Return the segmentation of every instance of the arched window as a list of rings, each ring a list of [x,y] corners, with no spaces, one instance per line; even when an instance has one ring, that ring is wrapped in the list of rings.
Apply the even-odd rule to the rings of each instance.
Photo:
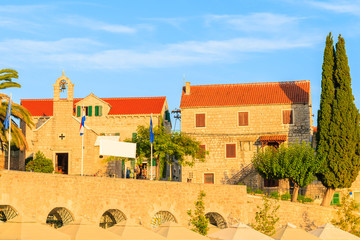
[[[48,214],[47,218],[46,223],[55,228],[59,228],[68,224],[74,221],[73,217],[69,210],[63,207],[59,207],[55,208]]]
[[[124,213],[117,209],[110,209],[106,211],[105,211],[103,215],[101,217],[99,226],[106,229],[107,228],[111,227],[118,223],[122,221],[126,221],[127,219]]]
[[[214,212],[210,212],[206,214],[205,213],[205,218],[206,216],[209,220],[210,224],[214,225],[219,228],[222,229],[227,228],[227,224],[225,220],[219,213]]]
[[[152,228],[156,228],[160,225],[167,222],[173,222],[177,223],[176,219],[175,219],[174,215],[167,211],[159,211],[153,216],[151,222],[151,226]]]
[[[12,206],[8,205],[0,205],[0,221],[1,221],[5,222],[17,216],[18,214],[17,212]]]

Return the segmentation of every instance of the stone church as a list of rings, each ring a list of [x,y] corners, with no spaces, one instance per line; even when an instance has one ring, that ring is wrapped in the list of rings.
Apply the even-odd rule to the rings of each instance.
[[[99,98],[92,93],[84,98],[74,98],[74,85],[68,77],[63,73],[61,77],[57,79],[53,87],[54,95],[53,99],[21,99],[21,105],[28,109],[32,116],[32,120],[37,125],[32,130],[21,121],[20,125],[26,137],[29,147],[26,151],[20,153],[20,170],[25,169],[25,159],[39,151],[43,152],[47,158],[52,159],[55,170],[67,174],[80,174],[81,170],[82,146],[82,141],[79,130],[81,121],[82,107],[84,107],[86,116],[85,127],[83,142],[83,166],[85,175],[105,175],[109,173],[110,165],[114,165],[104,161],[105,157],[99,154],[99,145],[100,139],[111,139],[117,141],[122,141],[133,137],[139,125],[149,126],[151,113],[152,114],[154,127],[163,119],[163,125],[171,128],[170,115],[167,103],[166,97],[113,98]]]

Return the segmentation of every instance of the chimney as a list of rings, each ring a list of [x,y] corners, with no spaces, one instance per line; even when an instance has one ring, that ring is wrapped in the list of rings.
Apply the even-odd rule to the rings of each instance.
[[[186,82],[185,91],[185,95],[190,95],[190,82]]]

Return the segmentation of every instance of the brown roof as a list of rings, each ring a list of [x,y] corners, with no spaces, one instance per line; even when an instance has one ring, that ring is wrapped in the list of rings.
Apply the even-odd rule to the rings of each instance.
[[[215,85],[198,85],[190,86],[190,95],[185,95],[185,87],[183,88],[180,108],[203,107],[226,106],[252,105],[273,104],[309,103],[310,95],[310,83],[309,79],[304,81],[279,82],[265,83],[233,84]]]
[[[277,141],[286,141],[287,139],[287,135],[270,135],[266,136],[260,136],[259,139],[260,142]]]
[[[146,114],[150,114],[152,113],[156,114],[160,114],[165,103],[167,97],[146,97],[142,98],[100,98],[104,101],[111,105],[111,109],[108,115],[127,115]],[[36,116],[53,116],[53,99],[22,99],[21,104],[30,111],[31,115]],[[81,98],[75,98],[74,101],[74,108],[76,103],[83,99]]]

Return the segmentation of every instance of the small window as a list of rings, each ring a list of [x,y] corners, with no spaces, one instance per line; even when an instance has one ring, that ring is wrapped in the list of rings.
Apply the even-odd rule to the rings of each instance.
[[[95,106],[95,116],[102,116],[102,106]]]
[[[205,115],[204,113],[202,114],[196,114],[196,125],[197,129],[199,127],[205,127]]]
[[[207,184],[214,184],[214,173],[204,173],[204,183]]]
[[[200,156],[204,156],[205,157],[205,155],[204,155],[206,150],[206,146],[204,145],[199,145],[200,150],[199,154],[200,152]]]
[[[238,125],[241,126],[248,126],[248,112],[238,112]]]
[[[236,144],[226,144],[226,158],[236,158]]]
[[[79,106],[77,106],[77,117],[80,117],[81,115],[81,107]]]
[[[283,124],[293,124],[293,110],[283,110]]]
[[[267,179],[265,177],[264,182],[264,187],[278,187],[279,185],[279,180]]]

